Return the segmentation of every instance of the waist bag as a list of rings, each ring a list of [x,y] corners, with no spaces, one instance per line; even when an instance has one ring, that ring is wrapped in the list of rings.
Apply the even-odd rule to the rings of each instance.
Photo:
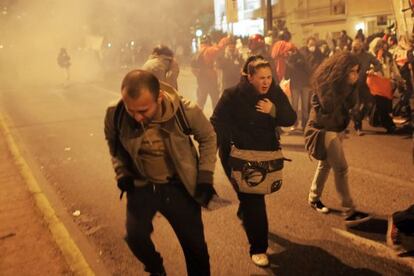
[[[281,150],[273,151],[265,151],[245,150],[239,149],[232,145],[229,162],[231,169],[231,179],[232,183],[239,192],[255,194],[269,194],[277,191],[281,188],[283,180],[282,170],[284,165],[284,158]]]

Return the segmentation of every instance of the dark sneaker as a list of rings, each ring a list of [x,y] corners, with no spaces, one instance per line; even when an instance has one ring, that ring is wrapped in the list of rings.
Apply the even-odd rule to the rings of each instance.
[[[346,217],[345,218],[345,223],[349,226],[353,226],[367,221],[372,218],[371,217],[370,215],[359,211],[353,211]]]
[[[402,246],[400,233],[393,221],[393,217],[391,215],[388,219],[388,226],[386,236],[386,241],[387,245],[397,252],[401,252],[403,250]]]
[[[330,210],[319,200],[314,202],[309,202],[310,206],[313,208],[318,212],[325,214],[329,213]]]
[[[396,131],[396,127],[394,126],[390,126],[392,127],[388,127],[386,130],[386,134],[394,134]]]

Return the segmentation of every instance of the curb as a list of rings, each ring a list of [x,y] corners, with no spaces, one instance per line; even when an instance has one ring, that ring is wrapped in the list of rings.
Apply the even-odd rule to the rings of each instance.
[[[79,249],[71,237],[68,231],[62,222],[60,221],[50,203],[38,184],[29,167],[24,159],[21,155],[2,114],[0,114],[0,131],[3,132],[6,142],[14,159],[14,162],[27,185],[29,191],[33,196],[37,206],[42,213],[55,242],[57,244],[70,268],[75,275],[95,275]]]
[[[381,243],[362,237],[341,229],[335,228],[331,228],[332,231],[341,236],[348,239],[351,242],[358,246],[361,246],[366,248],[375,249],[377,256],[390,260],[394,261],[398,263],[407,267],[414,273],[414,260],[408,258],[398,257],[396,253],[391,249],[387,246]]]

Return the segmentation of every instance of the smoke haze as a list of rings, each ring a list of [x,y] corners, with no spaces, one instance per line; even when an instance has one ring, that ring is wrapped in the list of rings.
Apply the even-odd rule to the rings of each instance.
[[[126,44],[134,45],[134,51],[142,50],[141,53],[148,54],[151,48],[156,44],[162,42],[174,48],[179,43],[183,41],[189,44],[190,27],[194,22],[200,9],[201,4],[197,1],[183,0],[179,1],[163,0],[146,1],[140,0],[77,0],[66,1],[62,0],[4,0],[0,2],[3,7],[3,12],[0,16],[0,72],[2,84],[47,83],[58,83],[63,81],[65,77],[62,69],[57,64],[57,58],[60,48],[66,48],[71,58],[71,79],[75,81],[88,81],[101,77],[103,66],[115,70],[122,64],[122,57],[117,57],[120,51],[126,54],[128,50]],[[105,58],[112,61],[104,65]]]

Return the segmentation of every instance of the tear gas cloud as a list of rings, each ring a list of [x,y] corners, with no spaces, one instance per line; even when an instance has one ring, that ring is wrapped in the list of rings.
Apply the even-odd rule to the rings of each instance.
[[[118,69],[123,64],[119,52],[132,51],[126,45],[143,55],[148,55],[152,47],[158,43],[164,43],[172,47],[181,41],[189,44],[190,28],[199,11],[199,1],[183,0],[176,1],[166,0],[156,0],[152,1],[136,0],[73,0],[69,1],[59,0],[0,0],[0,7],[3,11],[0,15],[0,80],[2,84],[14,85],[23,84],[48,84],[61,83],[64,79],[64,74],[57,64],[57,58],[60,48],[66,48],[71,58],[71,80],[76,81],[90,81],[102,77],[103,68],[110,71]]]

